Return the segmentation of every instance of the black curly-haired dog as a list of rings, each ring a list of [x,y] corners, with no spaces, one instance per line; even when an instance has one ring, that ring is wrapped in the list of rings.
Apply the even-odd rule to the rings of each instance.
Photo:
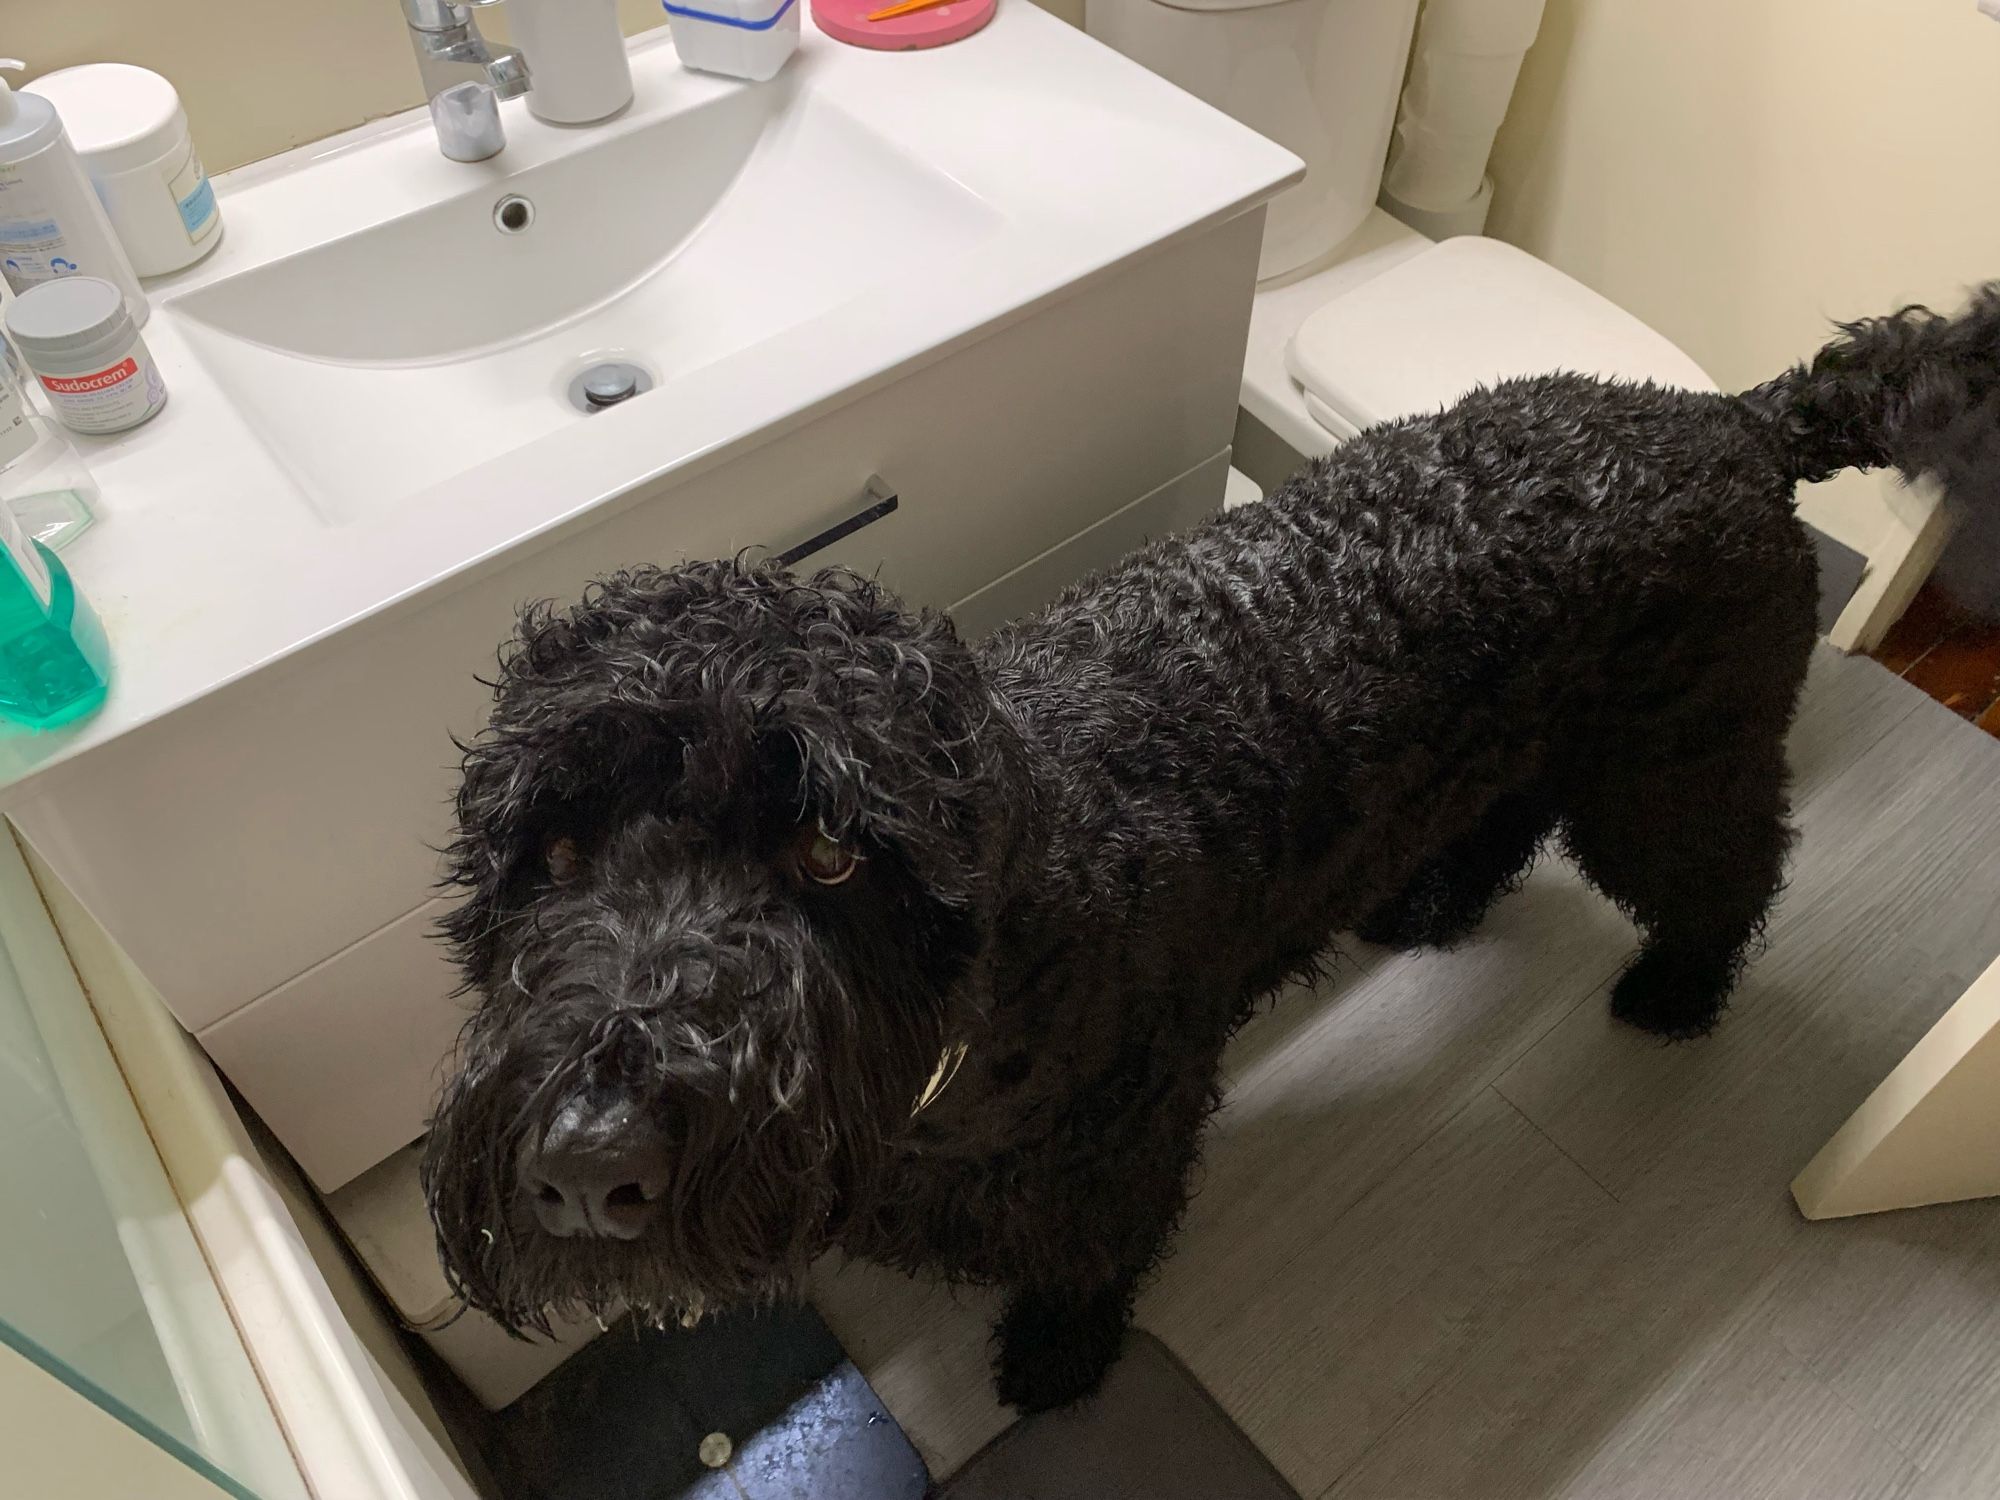
[[[1148,547],[975,647],[861,577],[716,562],[615,576],[569,610],[531,609],[504,660],[491,727],[466,754],[451,872],[466,895],[446,924],[467,983],[482,995],[433,1124],[423,1174],[445,1266],[463,1298],[515,1328],[622,1303],[665,1316],[796,1292],[810,1261],[831,1246],[898,1267],[1007,1288],[996,1359],[1002,1398],[1038,1410],[1092,1391],[1117,1353],[1139,1284],[1176,1225],[1227,1039],[1257,1005],[1348,928],[1391,945],[1445,944],[1466,933],[1552,836],[1644,934],[1610,1001],[1620,1018],[1669,1038],[1712,1028],[1780,885],[1789,836],[1783,742],[1815,638],[1815,559],[1791,505],[1795,484],[1856,465],[1934,474],[1957,499],[2000,513],[2000,283],[1955,320],[1917,310],[1851,326],[1812,362],[1740,397],[1554,376],[1510,382],[1356,438],[1269,499]]]

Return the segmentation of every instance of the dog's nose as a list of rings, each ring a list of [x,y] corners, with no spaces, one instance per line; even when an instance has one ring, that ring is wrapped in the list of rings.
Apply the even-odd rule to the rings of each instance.
[[[537,1147],[525,1153],[521,1165],[521,1186],[539,1223],[548,1233],[561,1237],[639,1238],[654,1219],[671,1174],[666,1138],[641,1110],[626,1104],[597,1105],[574,1100],[559,1114]]]

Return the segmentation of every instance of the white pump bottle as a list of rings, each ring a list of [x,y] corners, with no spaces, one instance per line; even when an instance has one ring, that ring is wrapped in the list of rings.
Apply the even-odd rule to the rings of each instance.
[[[45,281],[72,274],[99,278],[115,285],[124,293],[135,323],[143,324],[150,310],[136,276],[52,104],[33,94],[16,94],[0,76],[0,274],[16,294]],[[0,59],[0,69],[21,70],[25,65],[14,59]]]
[[[560,125],[596,123],[621,111],[631,102],[634,90],[615,0],[506,0],[511,39],[526,54],[529,77],[527,108],[537,119]]]

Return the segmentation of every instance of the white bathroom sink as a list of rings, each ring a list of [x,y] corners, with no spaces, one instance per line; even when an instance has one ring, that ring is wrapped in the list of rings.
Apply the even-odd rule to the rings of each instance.
[[[644,371],[653,388],[634,399],[656,408],[723,356],[803,328],[826,311],[905,277],[941,275],[1004,221],[990,205],[923,158],[813,88],[802,69],[762,88],[727,87],[680,76],[680,96],[580,149],[487,184],[473,175],[456,196],[210,283],[173,299],[194,351],[245,412],[318,511],[332,524],[363,520],[468,467],[585,419],[576,383],[582,371],[609,362]]]
[[[838,45],[806,24],[800,50],[774,82],[755,86],[686,71],[663,30],[633,43],[634,102],[619,119],[587,129],[546,126],[509,100],[504,152],[477,165],[446,161],[421,108],[217,178],[224,239],[204,262],[148,285],[154,313],[143,331],[171,391],[165,412],[139,430],[83,445],[102,492],[99,523],[64,554],[111,634],[115,678],[105,710],[72,730],[0,737],[0,787],[31,777],[180,710],[365,621],[381,627],[537,547],[656,499],[669,535],[673,490],[1171,247],[1189,243],[1260,205],[1301,173],[1296,158],[1022,0],[1003,0],[995,21],[972,39],[930,51],[892,54]],[[572,377],[610,359],[637,365],[652,387],[624,404],[586,415],[569,401]],[[496,208],[517,197],[533,210],[518,234],[495,225]],[[867,469],[825,477],[828,496],[852,494]],[[974,433],[981,412],[955,414]]]

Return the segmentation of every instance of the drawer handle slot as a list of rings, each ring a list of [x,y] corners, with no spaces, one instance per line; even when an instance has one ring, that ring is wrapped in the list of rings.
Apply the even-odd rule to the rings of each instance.
[[[866,485],[863,497],[867,503],[857,512],[798,544],[776,555],[774,560],[778,565],[789,568],[896,511],[899,506],[899,496],[889,489],[879,476],[871,475]]]

